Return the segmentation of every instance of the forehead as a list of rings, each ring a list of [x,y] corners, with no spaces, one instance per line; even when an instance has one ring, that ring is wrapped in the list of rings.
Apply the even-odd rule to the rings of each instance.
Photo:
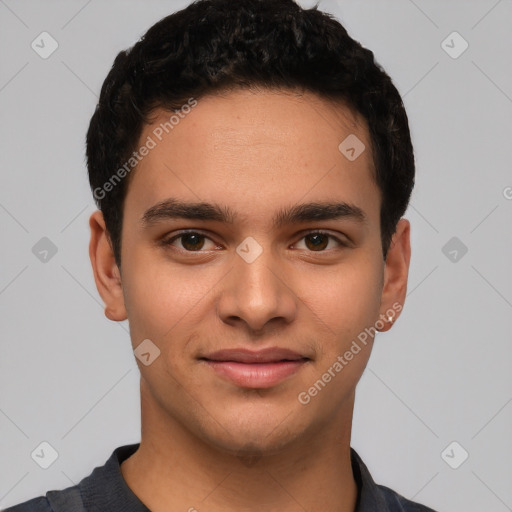
[[[184,109],[170,121],[173,113],[160,109],[153,113],[152,122],[144,127],[140,140],[140,146],[151,139],[153,148],[138,163],[128,190],[127,202],[136,199],[134,206],[147,208],[171,196],[195,202],[202,201],[223,204],[251,219],[271,216],[279,207],[305,201],[342,200],[360,206],[369,216],[378,215],[380,194],[373,178],[373,163],[368,129],[364,118],[344,104],[330,102],[313,94],[274,90],[255,91],[239,90],[199,98],[195,106]]]

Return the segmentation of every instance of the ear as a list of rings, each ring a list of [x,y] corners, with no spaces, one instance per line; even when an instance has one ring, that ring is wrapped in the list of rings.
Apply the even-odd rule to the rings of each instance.
[[[384,327],[378,330],[382,332],[389,330],[398,317],[399,313],[402,309],[405,301],[411,252],[410,241],[410,224],[407,219],[403,218],[398,221],[387,255],[384,270],[384,281],[381,299],[380,318],[384,324]],[[393,317],[391,322],[388,318],[389,314]]]
[[[111,320],[116,321],[124,321],[127,317],[124,301],[120,271],[116,263],[109,235],[107,231],[103,215],[100,210],[96,210],[91,216],[89,220],[89,224],[91,232],[89,247],[89,254],[93,270],[94,277],[97,289],[105,304],[105,316]]]

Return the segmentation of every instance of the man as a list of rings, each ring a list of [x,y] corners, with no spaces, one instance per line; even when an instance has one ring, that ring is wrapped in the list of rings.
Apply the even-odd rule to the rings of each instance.
[[[406,113],[399,95],[386,73],[374,61],[372,53],[350,38],[340,23],[316,9],[304,10],[291,0],[201,0],[155,24],[132,49],[119,53],[105,82],[87,134],[87,160],[91,187],[99,208],[90,218],[90,256],[97,288],[106,306],[105,315],[113,321],[129,320],[132,344],[141,374],[142,435],[140,444],[118,447],[105,464],[75,486],[14,506],[9,512],[40,511],[206,512],[253,511],[432,511],[376,483],[350,443],[355,389],[369,358],[376,331],[388,331],[399,315],[405,299],[410,256],[410,224],[403,216],[414,184],[414,160]]]

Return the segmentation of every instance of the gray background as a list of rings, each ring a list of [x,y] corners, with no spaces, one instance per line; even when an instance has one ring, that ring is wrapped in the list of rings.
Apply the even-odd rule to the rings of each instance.
[[[319,7],[338,16],[351,35],[373,50],[402,93],[409,114],[417,163],[417,184],[406,216],[412,223],[412,257],[408,294],[403,314],[391,331],[379,334],[371,359],[358,388],[352,443],[369,467],[376,481],[441,511],[512,511],[512,381],[511,374],[512,352],[510,321],[512,310],[512,190],[511,155],[512,75],[510,66],[512,10],[511,0],[451,1],[324,1]],[[140,441],[138,371],[130,345],[127,324],[107,321],[93,279],[88,256],[88,215],[95,209],[87,180],[84,159],[84,136],[102,83],[118,51],[132,45],[156,20],[188,4],[184,1],[0,1],[0,144],[0,220],[2,248],[0,275],[1,340],[0,377],[0,508],[76,483],[107,459],[116,446]],[[43,30],[49,32],[60,46],[48,59],[42,59],[30,46]],[[49,442],[60,456],[46,471],[30,457],[43,440]],[[470,45],[457,59],[447,54],[441,43],[456,30]],[[57,253],[41,262],[31,249],[45,236],[57,247]],[[462,49],[461,39],[447,39],[452,53]],[[457,470],[449,466],[460,462],[463,448],[470,456]],[[452,237],[457,237],[454,247],[443,248]],[[454,440],[459,445],[443,452]],[[461,257],[462,243],[469,251]]]

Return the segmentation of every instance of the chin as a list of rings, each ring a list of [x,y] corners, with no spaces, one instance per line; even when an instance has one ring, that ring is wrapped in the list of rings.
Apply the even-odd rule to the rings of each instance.
[[[269,436],[269,432],[254,432],[247,436],[237,432],[237,436],[232,436],[212,439],[212,446],[216,449],[242,459],[250,459],[267,455],[275,455],[288,445],[290,441],[290,437],[272,433]]]
[[[215,432],[203,432],[203,439],[214,448],[238,457],[251,457],[265,455],[271,455],[280,451],[290,444],[298,437],[305,432],[305,425],[298,421],[295,415],[287,413],[281,409],[279,414],[271,414],[267,411],[260,411],[259,415],[253,409],[252,414],[245,415],[239,410],[236,417],[228,418],[224,417],[220,422],[225,428],[217,426]]]

